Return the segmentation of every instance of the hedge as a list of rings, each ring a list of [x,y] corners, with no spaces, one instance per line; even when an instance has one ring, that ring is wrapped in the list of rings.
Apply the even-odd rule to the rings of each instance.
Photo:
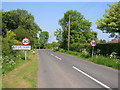
[[[99,54],[100,52],[100,55],[107,56],[111,55],[111,53],[115,52],[117,57],[119,57],[120,59],[120,43],[108,43],[104,44],[97,44],[97,46],[95,48],[96,53],[99,49],[100,50]]]
[[[120,43],[107,43],[105,44],[97,44],[96,48],[95,46],[94,49],[94,54],[98,55],[109,56],[114,52],[116,53],[117,58],[120,58]],[[81,52],[85,49],[89,54],[91,54],[92,48],[89,43],[83,44],[77,43],[73,43],[75,44],[71,44],[70,49],[70,50],[74,51]]]

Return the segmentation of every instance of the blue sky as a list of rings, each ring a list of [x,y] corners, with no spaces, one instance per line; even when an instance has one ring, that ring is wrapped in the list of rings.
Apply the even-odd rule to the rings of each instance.
[[[60,28],[60,25],[58,24],[58,20],[62,18],[64,14],[67,10],[76,10],[84,15],[86,19],[90,21],[91,23],[92,21],[92,26],[91,28],[98,33],[98,39],[104,39],[108,41],[109,40],[110,42],[111,38],[109,38],[109,34],[103,33],[95,27],[97,26],[96,24],[96,20],[100,18],[104,18],[101,16],[105,13],[105,9],[109,9],[108,5],[106,4],[114,4],[114,2],[3,2],[2,5],[3,10],[6,11],[18,9],[23,9],[28,10],[28,12],[32,14],[34,16],[35,20],[35,21],[40,27],[43,31],[48,31],[52,37],[50,38],[52,39],[48,41],[52,41],[51,42],[56,40],[54,36],[54,31],[59,28]]]

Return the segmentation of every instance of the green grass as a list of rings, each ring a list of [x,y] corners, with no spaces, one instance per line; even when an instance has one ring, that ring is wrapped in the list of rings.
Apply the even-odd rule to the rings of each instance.
[[[102,56],[94,55],[96,56],[91,57],[90,55],[77,52],[73,51],[68,51],[61,49],[62,50],[57,50],[57,52],[59,52],[69,55],[75,56],[75,57],[89,61],[94,62],[94,63],[106,66],[116,69],[120,70],[120,60],[113,58]],[[54,49],[54,51],[55,51],[55,50]]]
[[[6,74],[8,75],[4,76],[3,77],[3,88],[37,88],[37,77],[38,67],[38,63],[37,56],[38,58],[37,54],[33,55],[31,51],[30,53],[29,51],[28,56],[28,57],[32,59],[30,60],[23,61],[25,62],[19,65],[21,66],[18,66],[13,70]]]
[[[0,90],[2,89],[2,70],[1,65],[2,67],[2,61],[0,61]],[[0,56],[1,56],[1,55],[0,54]]]
[[[0,68],[0,90],[2,89],[2,68]]]

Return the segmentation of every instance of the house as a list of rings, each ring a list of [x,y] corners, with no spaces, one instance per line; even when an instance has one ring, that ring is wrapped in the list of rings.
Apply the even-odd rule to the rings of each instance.
[[[120,38],[115,38],[110,41],[107,43],[120,43]]]

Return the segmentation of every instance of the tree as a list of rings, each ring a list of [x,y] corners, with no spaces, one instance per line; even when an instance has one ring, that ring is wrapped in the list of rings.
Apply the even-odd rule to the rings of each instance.
[[[40,34],[40,42],[42,45],[43,48],[44,46],[48,41],[49,37],[49,33],[46,31],[42,31]]]
[[[58,28],[60,29],[56,29],[55,33],[54,31],[54,36],[56,36],[56,40],[61,41],[62,39],[62,33],[63,33],[62,29]]]
[[[11,30],[12,31],[16,34],[16,39],[20,41],[24,38],[26,37],[30,39],[31,43],[30,43],[33,47],[36,43],[36,40],[38,40],[37,35],[38,32],[42,31],[38,25],[36,23],[35,25],[34,18],[30,13],[27,12],[29,11],[18,9],[17,10],[13,10],[4,12],[2,14],[2,34],[5,39],[7,31]]]
[[[61,33],[60,29],[56,29],[58,30],[55,32],[56,39],[60,39],[58,38],[59,36],[61,40],[62,38],[62,47],[66,49],[67,48],[68,36],[68,29],[69,17],[70,15],[70,41],[71,45],[73,43],[84,43],[88,42],[92,39],[94,38],[95,40],[97,37],[97,33],[93,31],[92,31],[90,27],[91,27],[91,22],[90,22],[84,18],[84,14],[83,16],[80,12],[78,12],[75,10],[70,10],[64,13],[64,17],[63,18],[59,20],[59,23],[62,28],[63,32],[62,30],[62,36]]]
[[[101,30],[106,33],[111,33],[110,37],[118,37],[118,33],[117,35],[118,31],[120,34],[120,2],[116,2],[115,4],[109,5],[107,5],[111,8],[105,11],[107,12],[102,16],[105,18],[97,20],[97,28]]]
[[[2,37],[2,59],[3,61],[2,66],[3,64],[2,72],[3,74],[14,69],[15,65],[15,64],[21,62],[19,61],[24,59],[24,55],[23,51],[20,51],[12,50],[12,45],[22,45],[21,40],[26,37],[29,38],[31,43],[30,43],[32,47],[36,44],[37,44],[38,37],[37,36],[38,32],[42,31],[41,30],[40,28],[36,23],[35,25],[34,18],[29,12],[25,10],[17,9],[18,10],[13,10],[5,12],[2,11],[2,22],[1,21],[0,23],[2,23],[2,34],[4,36],[0,37],[1,39]],[[1,29],[1,25],[0,27]],[[1,14],[1,11],[0,13]],[[0,16],[1,18],[1,15]]]
[[[44,47],[44,48],[49,49],[58,49],[58,48],[60,44],[57,42],[53,42],[51,43],[46,43]]]

